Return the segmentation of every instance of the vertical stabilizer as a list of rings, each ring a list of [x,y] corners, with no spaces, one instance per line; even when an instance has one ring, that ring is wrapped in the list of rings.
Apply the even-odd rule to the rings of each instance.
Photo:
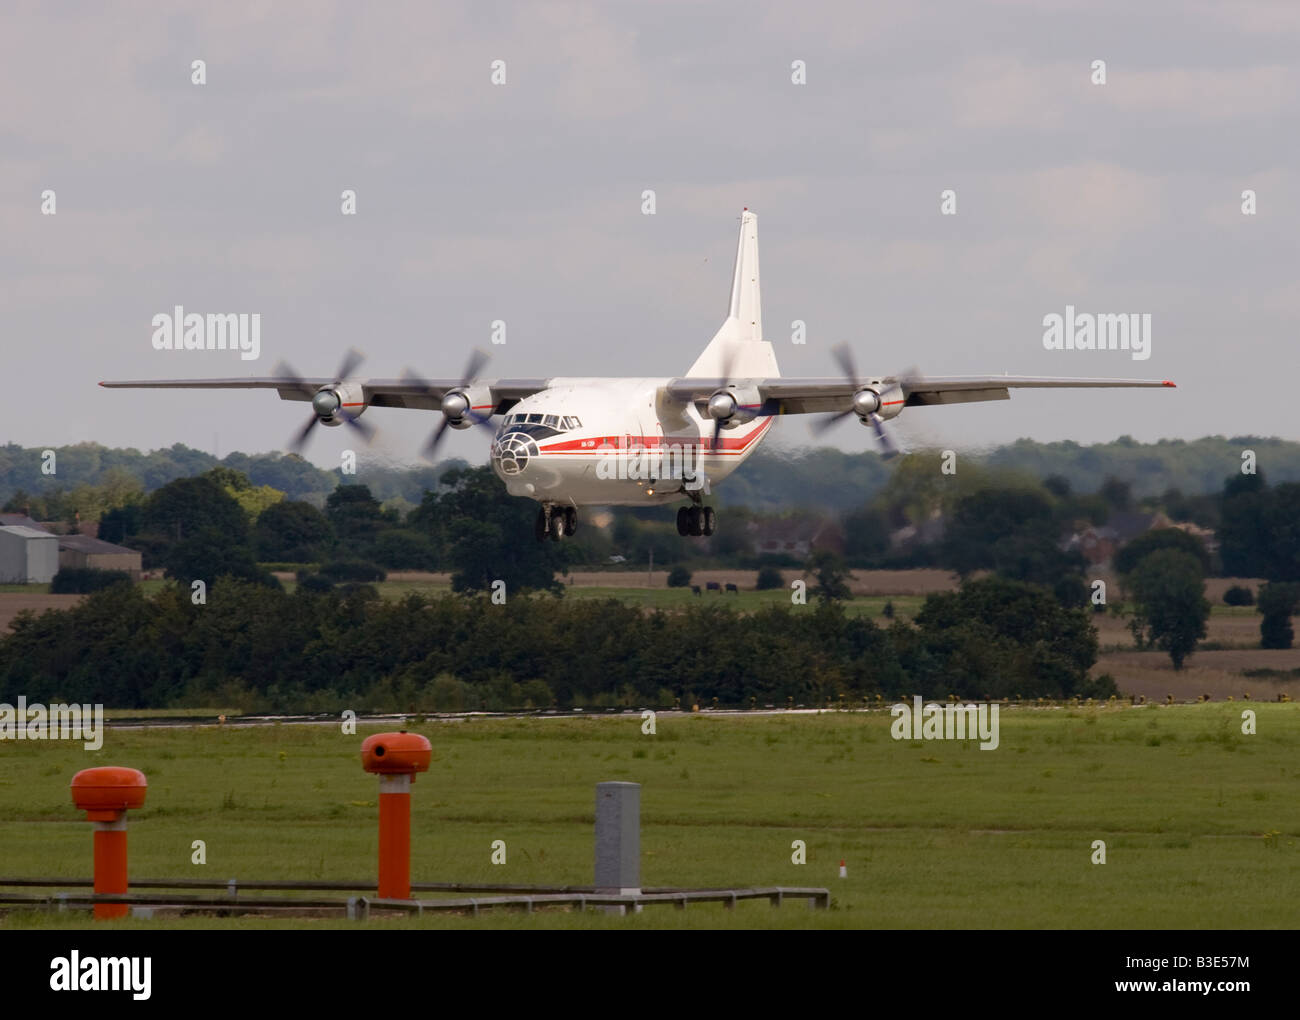
[[[721,377],[727,375],[738,378],[775,377],[779,374],[771,344],[763,341],[757,227],[757,215],[746,208],[742,214],[727,317],[711,341],[688,372],[687,376]]]

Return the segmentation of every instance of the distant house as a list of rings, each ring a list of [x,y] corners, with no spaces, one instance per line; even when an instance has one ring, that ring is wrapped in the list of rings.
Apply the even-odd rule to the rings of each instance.
[[[9,527],[14,526],[27,528],[38,531],[45,531],[49,533],[53,533],[25,514],[11,513],[0,513],[0,527]]]
[[[59,567],[84,568],[125,571],[135,580],[139,580],[142,569],[142,552],[84,535],[74,534],[57,537]]]
[[[815,551],[827,550],[840,554],[844,552],[844,536],[840,527],[835,521],[813,516],[797,516],[767,519],[751,522],[748,527],[750,540],[754,552],[759,555],[785,555],[797,558],[805,558]]]
[[[58,541],[56,537],[40,529],[18,525],[0,526],[0,583],[43,584],[50,582],[59,568]]]
[[[1131,511],[1117,511],[1112,513],[1105,525],[1088,527],[1069,536],[1061,545],[1067,551],[1079,551],[1088,564],[1096,566],[1110,563],[1119,548],[1140,535],[1150,530],[1175,526],[1163,512],[1147,513]]]
[[[946,533],[946,521],[941,512],[936,510],[930,518],[917,525],[907,525],[890,533],[889,542],[891,550],[905,552],[941,541]]]
[[[1200,539],[1210,554],[1217,553],[1219,545],[1215,531],[1208,528],[1201,527],[1191,522],[1172,523],[1170,526]]]

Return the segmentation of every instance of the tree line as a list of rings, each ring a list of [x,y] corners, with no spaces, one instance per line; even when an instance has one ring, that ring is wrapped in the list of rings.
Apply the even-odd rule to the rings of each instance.
[[[714,603],[683,612],[645,611],[616,600],[584,600],[507,591],[504,605],[482,595],[383,599],[368,585],[294,592],[228,576],[212,587],[205,604],[195,605],[187,588],[175,583],[148,597],[141,587],[121,584],[93,593],[73,609],[21,614],[0,644],[0,702],[39,695],[45,701],[80,701],[135,708],[206,704],[283,711],[508,709],[614,705],[662,707],[712,702],[732,707],[885,698],[1107,697],[1116,691],[1112,680],[1089,678],[1098,644],[1086,610],[1067,608],[1041,588],[996,577],[967,582],[958,591],[930,596],[913,622],[880,627],[870,619],[848,615],[832,598],[745,614]]]

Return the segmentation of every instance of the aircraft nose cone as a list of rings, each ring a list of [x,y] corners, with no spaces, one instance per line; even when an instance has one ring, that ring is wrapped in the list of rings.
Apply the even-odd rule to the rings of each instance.
[[[507,433],[496,440],[493,445],[491,456],[492,463],[499,476],[506,480],[516,478],[523,473],[532,459],[538,456],[536,444],[524,433]]]

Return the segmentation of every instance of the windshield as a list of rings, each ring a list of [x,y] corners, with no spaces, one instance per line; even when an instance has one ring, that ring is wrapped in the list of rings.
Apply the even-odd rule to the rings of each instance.
[[[513,432],[524,433],[535,439],[543,439],[582,427],[580,421],[576,416],[551,414],[540,412],[531,413],[512,413],[505,416],[501,429],[501,435]]]

